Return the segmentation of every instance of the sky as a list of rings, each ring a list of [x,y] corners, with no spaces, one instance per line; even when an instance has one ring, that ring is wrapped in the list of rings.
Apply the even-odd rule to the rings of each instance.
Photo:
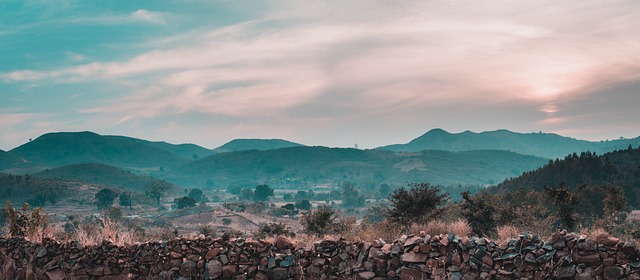
[[[374,0],[314,1],[281,0],[267,1],[156,1],[0,0],[0,149],[9,150],[50,131],[86,131],[176,143],[193,143],[212,149],[236,138],[280,138],[308,145],[371,148],[388,144],[405,143],[431,129],[440,128],[453,132],[507,129],[519,132],[551,132],[580,139],[599,140],[640,136],[640,1],[543,0],[531,1],[495,0],[473,1],[378,1]]]

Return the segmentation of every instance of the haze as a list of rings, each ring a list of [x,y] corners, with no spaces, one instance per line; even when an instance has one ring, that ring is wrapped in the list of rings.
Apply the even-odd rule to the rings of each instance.
[[[453,132],[504,129],[524,132],[537,131],[553,132],[581,139],[600,140],[639,136],[640,126],[640,31],[640,2],[636,1],[341,1],[188,1],[9,1],[0,2],[0,149],[8,150],[46,132],[91,130],[103,134],[115,134],[180,143],[189,141],[212,149],[234,138],[281,138],[309,145],[370,148],[393,143],[404,143],[436,126]]]

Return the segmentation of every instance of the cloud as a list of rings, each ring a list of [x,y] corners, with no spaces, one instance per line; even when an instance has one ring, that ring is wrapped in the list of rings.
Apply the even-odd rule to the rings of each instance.
[[[94,62],[48,70],[26,69],[0,74],[7,83],[23,81],[58,84],[94,83],[101,86],[116,84],[129,90],[96,106],[80,109],[81,114],[107,114],[118,125],[170,115],[197,113],[214,118],[237,118],[253,123],[263,120],[286,124],[309,122],[327,123],[348,120],[361,124],[367,121],[394,118],[407,112],[416,113],[416,123],[427,117],[448,113],[458,108],[467,114],[478,107],[498,108],[512,104],[526,104],[532,117],[506,109],[496,109],[527,122],[530,127],[561,129],[572,118],[563,114],[568,102],[590,97],[589,92],[598,92],[616,85],[640,79],[640,36],[636,29],[640,24],[640,10],[636,1],[591,2],[577,1],[549,1],[521,2],[495,0],[480,2],[454,1],[403,1],[399,4],[382,1],[353,1],[312,3],[293,1],[276,1],[259,17],[221,27],[202,19],[202,25],[184,32],[142,42],[145,51],[131,57]],[[167,23],[168,14],[139,9],[129,14],[116,14],[68,19],[67,23],[78,24]],[[492,114],[486,121],[497,121]]]

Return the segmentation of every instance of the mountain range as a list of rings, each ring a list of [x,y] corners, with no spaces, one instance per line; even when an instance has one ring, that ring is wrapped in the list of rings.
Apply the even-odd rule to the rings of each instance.
[[[503,180],[543,166],[549,159],[589,150],[600,153],[640,145],[640,138],[595,142],[585,141],[548,133],[518,133],[504,130],[476,133],[472,132],[450,133],[440,129],[434,129],[406,144],[390,145],[371,150],[344,148],[313,147],[279,139],[236,139],[212,150],[192,144],[174,144],[150,141],[122,136],[107,136],[89,132],[62,132],[45,134],[8,152],[0,151],[0,172],[19,174],[32,174],[48,170],[37,175],[52,178],[83,178],[88,181],[109,183],[100,178],[91,181],[91,176],[129,172],[142,175],[149,175],[188,187],[221,186],[237,183],[249,185],[264,182],[279,184],[307,184],[339,182],[346,180],[400,184],[411,182],[426,181],[436,184],[496,184]],[[114,171],[111,167],[123,170]]]
[[[433,129],[405,144],[397,144],[380,147],[377,149],[401,152],[413,152],[425,150],[463,151],[476,150],[505,150],[523,154],[553,159],[563,157],[574,152],[578,153],[586,151],[595,152],[599,154],[615,150],[624,149],[631,145],[635,147],[640,145],[640,137],[596,142],[581,140],[550,133],[519,133],[506,130],[499,130],[476,133],[469,131],[458,133],[450,133],[441,129]]]

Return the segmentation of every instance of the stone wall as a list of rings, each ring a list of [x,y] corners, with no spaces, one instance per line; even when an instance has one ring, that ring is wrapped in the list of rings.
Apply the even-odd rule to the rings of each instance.
[[[497,243],[484,238],[459,237],[452,234],[435,236],[403,236],[392,243],[377,241],[367,243],[328,239],[308,245],[301,244],[295,245],[283,236],[272,243],[239,239],[228,240],[205,238],[192,240],[178,239],[162,242],[153,242],[119,247],[107,242],[98,246],[84,247],[75,242],[65,243],[49,240],[35,244],[18,238],[0,239],[0,279],[7,279],[607,279],[640,279],[640,265],[636,243],[624,243],[613,237],[602,237],[592,240],[570,233],[560,232],[545,241],[536,236],[523,235],[519,238]]]

